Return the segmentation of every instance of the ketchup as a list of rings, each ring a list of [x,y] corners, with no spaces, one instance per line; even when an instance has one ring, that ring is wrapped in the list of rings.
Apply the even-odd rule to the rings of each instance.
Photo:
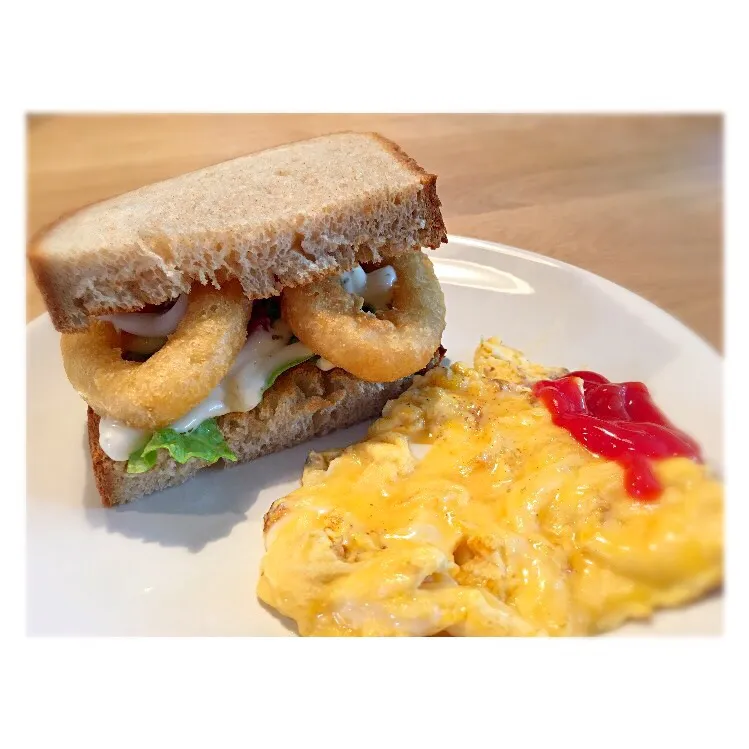
[[[646,386],[640,382],[611,383],[600,374],[588,371],[576,371],[556,380],[542,380],[534,383],[533,392],[551,413],[553,423],[566,429],[574,438],[591,452],[619,463],[625,470],[624,484],[629,496],[647,501],[658,498],[663,489],[653,470],[652,460],[683,456],[702,462],[701,452],[697,442],[670,423],[654,403]]]

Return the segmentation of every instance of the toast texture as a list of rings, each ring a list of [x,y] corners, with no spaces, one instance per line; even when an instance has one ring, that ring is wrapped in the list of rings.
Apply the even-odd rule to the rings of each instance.
[[[189,290],[193,283],[220,285],[237,278],[250,300],[278,295],[283,288],[307,284],[324,276],[349,270],[357,263],[376,263],[422,247],[436,248],[447,239],[436,190],[436,175],[429,174],[392,142],[375,133],[337,133],[261,151],[160,182],[78,209],[41,230],[29,242],[26,254],[55,328],[63,333],[86,329],[89,317],[141,309],[148,304],[162,304]]]
[[[218,425],[232,451],[237,455],[237,463],[220,460],[216,466],[230,467],[282,450],[379,415],[388,400],[396,398],[410,386],[416,374],[391,383],[374,383],[361,380],[339,368],[324,372],[311,363],[306,362],[282,374],[264,395],[260,404],[253,411],[227,414],[217,418]],[[111,507],[183,483],[208,466],[205,461],[194,458],[183,464],[176,463],[164,450],[159,451],[157,463],[150,471],[140,474],[127,474],[125,461],[112,461],[99,447],[99,417],[88,408],[88,434],[95,481],[104,506]],[[423,372],[439,364],[444,354],[444,349],[440,349]]]

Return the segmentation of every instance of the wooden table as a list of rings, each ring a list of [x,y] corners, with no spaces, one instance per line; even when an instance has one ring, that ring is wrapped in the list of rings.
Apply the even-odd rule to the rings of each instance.
[[[152,115],[144,116],[32,116],[28,121],[28,232],[32,232],[65,211],[151,182],[265,147],[336,130],[376,130],[393,139],[428,170],[439,175],[438,188],[448,232],[492,240],[539,252],[578,265],[627,287],[675,315],[718,349],[722,348],[722,119],[717,116],[678,116],[354,115]],[[27,272],[27,321],[45,310],[31,276]]]

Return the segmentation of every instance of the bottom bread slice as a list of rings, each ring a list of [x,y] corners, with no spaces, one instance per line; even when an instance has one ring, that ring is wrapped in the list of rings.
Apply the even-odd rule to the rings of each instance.
[[[311,363],[304,363],[284,373],[264,395],[259,406],[248,412],[227,414],[218,418],[217,423],[230,448],[238,457],[237,463],[220,460],[219,464],[228,467],[276,452],[379,415],[387,401],[397,397],[411,385],[414,375],[389,383],[374,383],[361,380],[339,368],[324,372]],[[88,408],[88,436],[96,484],[104,506],[111,507],[185,482],[209,464],[194,457],[182,465],[174,461],[165,450],[160,450],[156,465],[146,473],[127,474],[127,461],[112,461],[99,446],[99,416]],[[441,361],[444,350],[440,349],[425,370],[430,369]]]

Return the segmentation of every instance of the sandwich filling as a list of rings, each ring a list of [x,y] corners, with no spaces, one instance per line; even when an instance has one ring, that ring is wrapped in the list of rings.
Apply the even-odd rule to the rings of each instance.
[[[99,443],[105,454],[114,461],[128,461],[128,473],[139,473],[149,470],[155,463],[157,449],[168,449],[174,458],[237,459],[226,445],[214,419],[224,414],[250,411],[259,405],[264,394],[282,373],[311,359],[320,370],[329,371],[337,366],[298,340],[282,316],[278,298],[254,302],[246,341],[227,373],[207,397],[167,427],[157,431],[135,428],[122,421],[100,413]],[[139,312],[106,316],[101,319],[111,323],[119,331],[123,358],[143,362],[159,350],[174,332],[185,314],[189,299],[183,295],[168,310],[161,312]],[[359,266],[340,275],[340,284],[348,294],[361,298],[363,311],[374,316],[390,307],[398,274],[391,264],[368,272]]]

